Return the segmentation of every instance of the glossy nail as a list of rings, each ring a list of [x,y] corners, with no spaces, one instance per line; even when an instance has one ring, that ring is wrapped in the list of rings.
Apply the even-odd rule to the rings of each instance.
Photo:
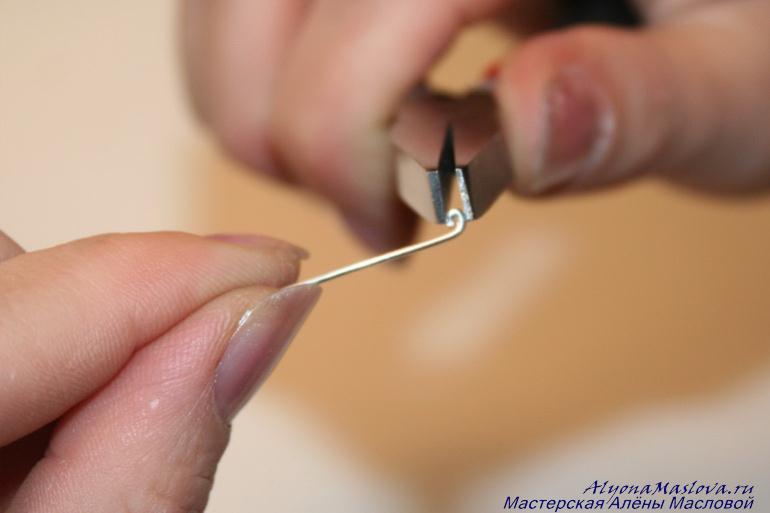
[[[273,367],[305,320],[320,296],[321,290],[318,286],[294,286],[279,291],[269,296],[244,313],[233,335],[217,368],[214,389],[215,402],[222,418],[229,422],[249,399],[261,383],[266,379]]]
[[[608,152],[615,123],[613,113],[607,98],[597,87],[593,78],[589,74],[578,68],[571,68],[560,71],[546,91],[544,115],[545,119],[541,155],[536,163],[532,186],[535,192],[542,192],[578,179],[581,175],[590,171],[600,165]]]

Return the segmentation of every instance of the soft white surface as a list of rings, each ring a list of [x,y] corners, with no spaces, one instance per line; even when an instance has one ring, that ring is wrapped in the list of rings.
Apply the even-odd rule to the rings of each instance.
[[[618,484],[643,484],[659,482],[688,483],[696,479],[703,483],[722,482],[732,486],[742,484],[754,485],[755,511],[770,512],[767,491],[770,487],[770,416],[770,374],[765,373],[711,399],[637,411],[614,421],[598,430],[555,444],[542,454],[480,479],[476,484],[464,492],[456,512],[500,510],[506,496],[532,498],[581,498],[582,491],[597,479],[600,483],[606,480]]]
[[[267,394],[259,394],[235,421],[230,445],[220,465],[208,510],[214,513],[231,513],[263,511],[305,512],[309,509],[322,512],[357,513],[365,511],[369,513],[384,513],[417,511],[404,487],[381,479],[350,455],[344,442],[323,431],[318,419],[310,418],[307,412],[299,411],[289,401]]]
[[[549,292],[549,287],[558,277],[568,258],[569,247],[564,240],[566,236],[550,227],[531,227],[526,231],[514,233],[499,233],[495,240],[495,250],[487,252],[474,266],[475,272],[471,274],[458,270],[443,288],[435,291],[431,303],[404,320],[404,331],[407,341],[405,358],[423,365],[449,368],[462,365],[483,349],[482,345],[493,339],[502,325],[521,318]],[[512,270],[504,274],[498,272],[501,267]],[[471,308],[470,305],[484,305],[484,308]],[[509,334],[515,338],[515,329]]]

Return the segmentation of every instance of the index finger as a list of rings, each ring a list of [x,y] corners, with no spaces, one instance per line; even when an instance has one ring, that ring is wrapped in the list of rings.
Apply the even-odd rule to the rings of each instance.
[[[303,0],[184,0],[180,2],[181,16],[181,40],[187,80],[193,105],[198,114],[211,128],[225,149],[244,163],[262,172],[277,174],[272,162],[270,144],[267,135],[267,124],[277,76],[281,63],[286,57],[304,16],[307,1]]]
[[[314,4],[302,33],[296,43],[278,89],[273,120],[274,140],[282,161],[297,180],[332,200],[348,219],[352,220],[373,246],[383,249],[403,242],[408,232],[408,215],[395,196],[388,126],[399,104],[451,42],[461,27],[490,14],[509,3],[502,0],[432,0],[410,1],[372,0],[357,2],[323,0]]]
[[[0,419],[0,447],[47,424],[87,397],[115,375],[136,350],[218,295],[235,288],[258,284],[279,287],[295,280],[300,256],[297,251],[268,240],[253,248],[182,234],[111,235],[78,241],[44,251],[29,253],[5,262],[0,267]]]

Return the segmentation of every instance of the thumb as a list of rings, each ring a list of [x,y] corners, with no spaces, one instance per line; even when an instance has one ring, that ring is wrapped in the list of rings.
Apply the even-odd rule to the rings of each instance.
[[[38,512],[51,511],[86,513],[118,510],[134,511],[204,511],[215,469],[228,440],[230,420],[260,381],[264,378],[320,294],[319,287],[296,286],[271,294],[268,288],[248,288],[229,292],[201,308],[157,340],[137,352],[116,378],[60,421],[51,439],[49,449],[27,478],[12,501],[9,512]]]
[[[770,3],[763,1],[713,3],[667,24],[633,32],[599,27],[579,28],[535,38],[510,57],[501,70],[496,92],[516,170],[516,188],[523,193],[541,193],[556,189],[579,189],[611,184],[648,171],[664,172],[669,177],[706,189],[727,192],[749,191],[770,185],[770,108],[766,96],[770,86],[770,61],[766,58],[770,41]]]

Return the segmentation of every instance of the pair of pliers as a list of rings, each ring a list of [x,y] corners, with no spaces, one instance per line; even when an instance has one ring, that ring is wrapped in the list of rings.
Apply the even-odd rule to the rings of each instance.
[[[396,175],[397,188],[401,199],[419,215],[428,221],[445,224],[450,206],[450,196],[455,182],[459,193],[460,206],[467,222],[482,216],[511,184],[513,177],[507,150],[499,130],[493,100],[488,93],[478,92],[459,100],[426,93],[411,97],[402,109],[394,126],[392,135],[397,148]],[[429,156],[439,154],[436,164],[430,165]]]
[[[393,140],[397,149],[397,182],[399,195],[416,213],[427,220],[452,227],[452,231],[435,238],[398,249],[345,266],[304,281],[296,285],[317,285],[386,262],[402,258],[453,239],[462,233],[467,223],[484,215],[498,198],[513,182],[513,173],[508,151],[499,129],[494,101],[488,91],[478,91],[460,99],[436,95],[423,90],[413,94],[407,101],[396,118],[392,133]],[[626,25],[638,23],[638,18],[623,0],[563,0],[562,23],[593,21]],[[450,196],[454,181],[458,186],[461,208],[450,208]]]
[[[446,224],[453,182],[457,184],[463,214],[466,221],[472,221],[485,214],[502,193],[509,188],[513,180],[513,171],[508,152],[499,129],[494,102],[489,93],[482,91],[473,93],[461,99],[435,95],[421,89],[412,95],[398,114],[392,133],[397,151],[396,179],[398,193],[402,200],[421,217],[435,223]],[[631,3],[621,0],[564,0],[557,4],[555,24],[561,26],[582,23],[600,23],[624,26],[637,26],[641,21]]]

